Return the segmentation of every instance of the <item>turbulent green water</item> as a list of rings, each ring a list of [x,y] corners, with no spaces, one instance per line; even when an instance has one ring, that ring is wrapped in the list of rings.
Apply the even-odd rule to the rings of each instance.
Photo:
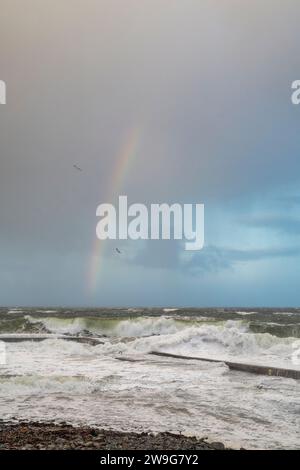
[[[300,338],[300,309],[218,309],[209,308],[195,309],[184,308],[180,309],[165,309],[153,308],[129,309],[125,308],[113,309],[70,309],[60,308],[56,309],[24,308],[14,309],[0,308],[0,333],[38,333],[45,332],[50,333],[79,334],[84,333],[100,336],[111,335],[114,330],[120,322],[149,318],[162,318],[171,319],[178,323],[183,322],[193,324],[224,322],[230,320],[244,322],[253,333],[266,333],[283,338],[289,337]]]

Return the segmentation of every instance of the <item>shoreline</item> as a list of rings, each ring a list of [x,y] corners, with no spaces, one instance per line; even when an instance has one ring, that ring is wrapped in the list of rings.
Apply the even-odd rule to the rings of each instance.
[[[205,438],[200,439],[179,434],[173,434],[168,432],[156,433],[147,433],[125,432],[93,428],[88,426],[83,426],[75,427],[66,423],[21,422],[17,423],[0,421],[0,450],[226,450],[224,445],[219,442],[207,442]]]

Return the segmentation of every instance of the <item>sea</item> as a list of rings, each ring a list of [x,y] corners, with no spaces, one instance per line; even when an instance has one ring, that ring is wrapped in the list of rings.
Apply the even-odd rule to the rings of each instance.
[[[20,421],[67,422],[76,426],[87,425],[105,429],[154,433],[165,431],[207,438],[211,441],[220,441],[231,448],[263,449],[300,449],[300,380],[231,370],[224,361],[300,370],[300,309],[252,308],[110,308],[88,309],[56,308],[15,308],[0,308],[0,340],[2,352],[0,368],[0,417],[2,421]],[[152,352],[162,352],[184,357],[156,356]],[[221,362],[200,361],[186,357],[215,359]]]

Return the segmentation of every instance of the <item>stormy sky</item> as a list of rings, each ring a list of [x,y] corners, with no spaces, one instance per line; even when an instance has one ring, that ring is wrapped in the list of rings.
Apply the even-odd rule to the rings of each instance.
[[[299,29],[300,13],[298,0],[184,0],[0,0],[0,77],[7,85],[7,105],[0,105],[0,305],[59,305],[98,306],[147,305],[190,306],[249,305],[291,306],[300,304],[300,196],[299,181],[300,159],[300,107],[291,104],[291,83],[300,77],[299,48]],[[97,204],[113,201],[120,194],[125,194],[132,203],[205,203],[205,248],[187,257],[179,241],[107,241],[101,250],[95,250]],[[120,156],[133,128],[138,136],[134,159],[115,187],[114,179]],[[91,264],[98,265],[94,288],[91,284]],[[73,164],[80,166],[84,171],[75,171]],[[115,246],[123,252],[117,257]]]

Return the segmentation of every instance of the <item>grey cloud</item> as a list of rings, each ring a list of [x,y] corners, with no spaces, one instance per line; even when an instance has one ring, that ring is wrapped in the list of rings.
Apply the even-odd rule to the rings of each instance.
[[[180,242],[172,240],[155,240],[151,241],[147,241],[142,249],[136,254],[131,261],[134,264],[140,265],[149,268],[176,269],[180,266],[180,251],[181,249]]]
[[[288,209],[290,209],[300,205],[300,196],[296,195],[288,195],[290,196],[285,196],[279,199],[278,198],[278,202]]]
[[[172,241],[148,241],[142,250],[140,250],[136,256],[131,259],[131,263],[140,265],[149,268],[161,268],[178,270],[188,274],[194,273],[217,272],[228,269],[231,269],[239,263],[244,263],[297,256],[300,254],[300,246],[288,247],[281,247],[258,249],[239,249],[227,247],[209,246],[205,246],[201,251],[187,254],[187,258],[184,258],[183,245],[178,242]]]
[[[224,248],[213,246],[208,246],[194,256],[191,261],[186,265],[187,269],[196,272],[202,272],[209,271],[213,272],[232,268],[239,263],[245,263],[265,260],[277,258],[282,258],[299,256],[300,252],[300,247],[286,247],[257,249],[248,249],[248,250],[229,248]]]
[[[275,230],[279,232],[290,234],[296,234],[300,233],[300,219],[295,217],[290,216],[270,215],[271,216],[262,216],[250,217],[241,221],[242,224],[249,227],[260,228],[270,230]]]

